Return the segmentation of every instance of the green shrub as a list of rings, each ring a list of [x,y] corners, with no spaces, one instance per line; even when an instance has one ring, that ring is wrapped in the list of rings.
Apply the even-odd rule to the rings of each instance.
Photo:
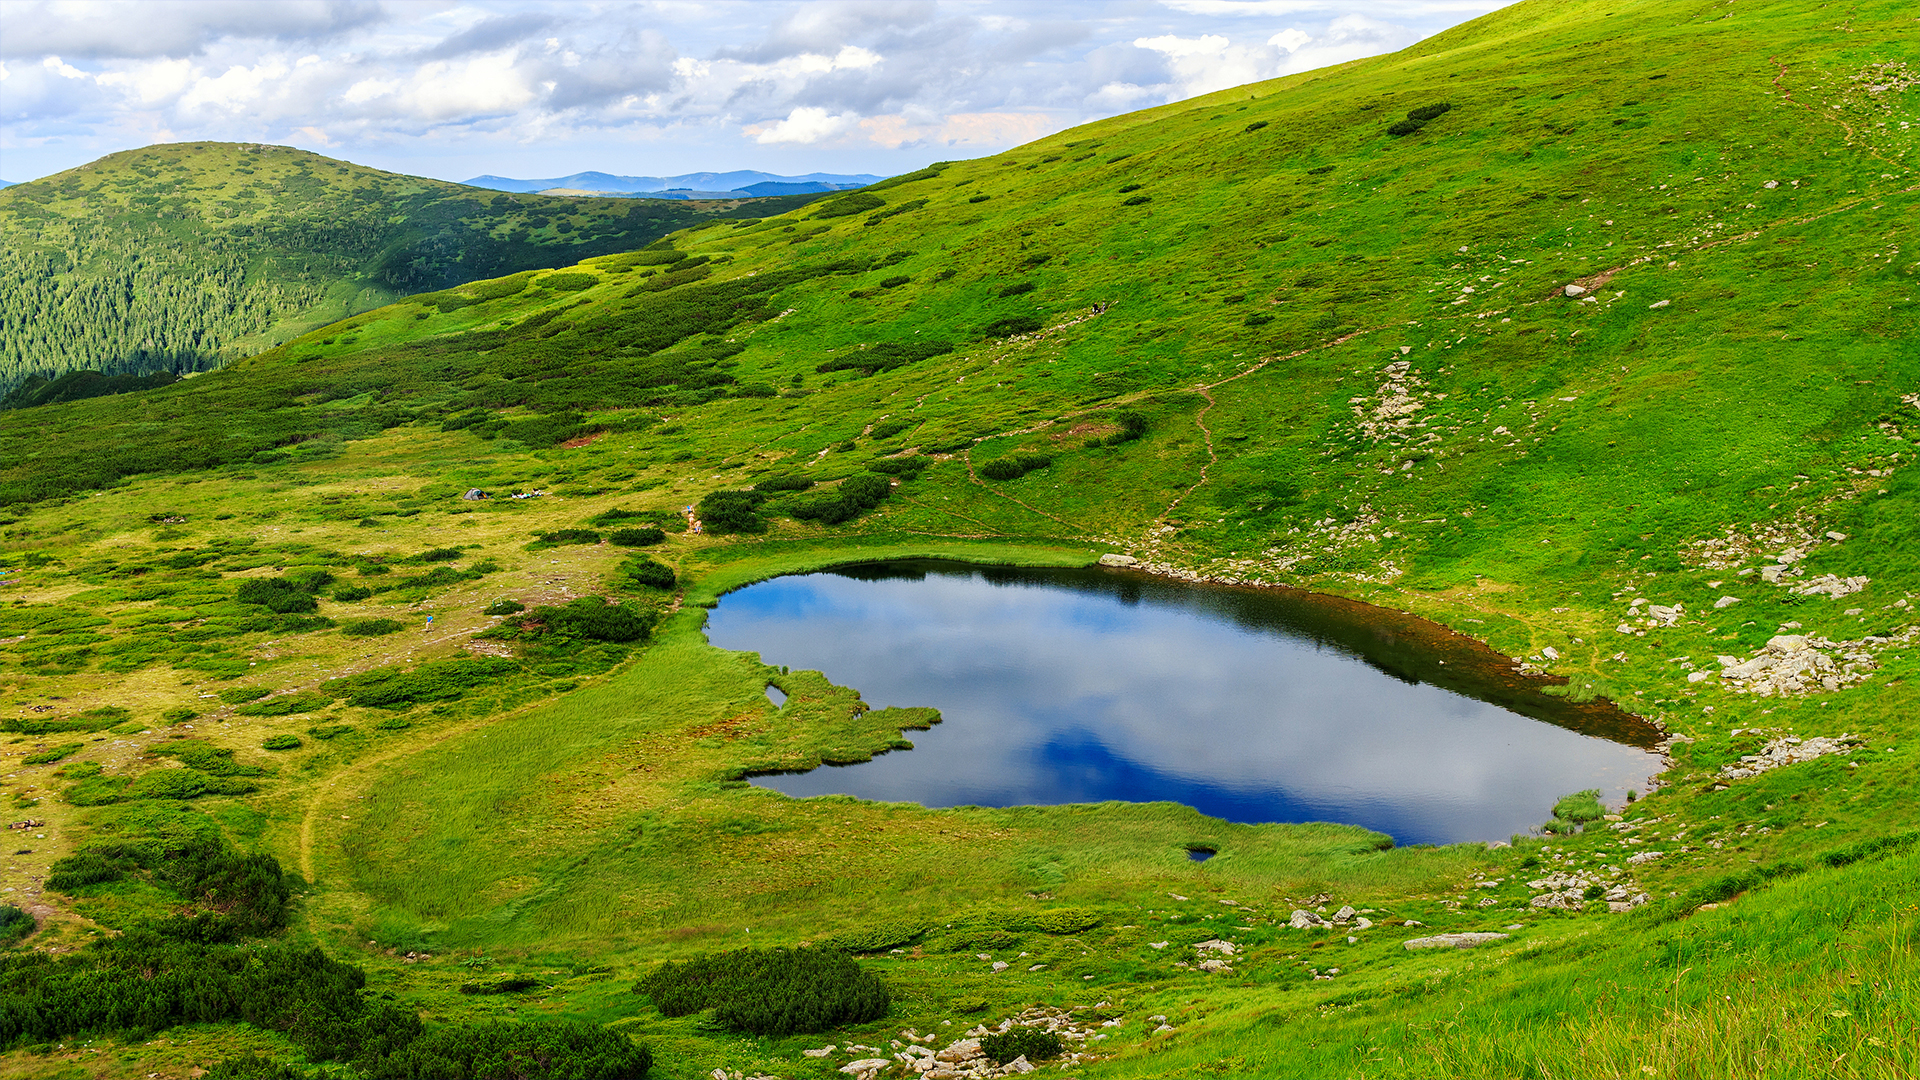
[[[1114,414],[1113,421],[1120,426],[1120,431],[1108,437],[1105,441],[1108,445],[1117,445],[1136,440],[1143,436],[1150,427],[1147,418],[1139,412],[1128,410],[1122,410]]]
[[[906,944],[922,936],[929,929],[926,923],[916,920],[893,920],[841,932],[818,939],[814,944],[819,948],[839,950],[850,953],[869,953],[878,952]]]
[[[413,557],[413,561],[424,563],[433,562],[441,562],[457,560],[463,556],[459,548],[444,547],[427,550]]]
[[[885,201],[876,195],[864,192],[856,192],[827,201],[813,216],[817,219],[828,219],[841,217],[876,209],[885,205]]]
[[[278,751],[296,749],[303,745],[298,737],[291,734],[281,734],[269,738],[263,741],[262,748],[271,751]]]
[[[608,535],[608,542],[616,546],[631,547],[648,546],[662,543],[666,537],[665,531],[650,527],[628,528],[615,530]]]
[[[249,1053],[233,1058],[223,1059],[206,1071],[201,1080],[306,1080],[307,1072],[289,1063],[275,1061],[259,1054]]]
[[[1047,1060],[1060,1056],[1064,1049],[1064,1043],[1060,1035],[1033,1027],[1016,1027],[1006,1032],[984,1036],[980,1041],[981,1053],[997,1064],[1002,1065],[1024,1056],[1030,1063]]]
[[[1010,298],[1034,291],[1037,286],[1031,282],[1020,282],[1004,288],[997,294],[999,298]]]
[[[676,577],[672,569],[652,559],[641,557],[628,560],[621,567],[624,582],[630,586],[663,589],[672,589],[676,583]]]
[[[29,755],[24,758],[22,763],[28,765],[47,764],[56,762],[85,748],[85,743],[68,743]]]
[[[713,534],[742,533],[759,533],[766,531],[766,522],[758,513],[759,498],[750,491],[716,491],[705,496],[698,505],[696,513],[706,532]]]
[[[260,699],[272,693],[272,688],[254,685],[250,686],[231,687],[219,691],[218,696],[221,701],[230,704],[242,704]]]
[[[553,273],[542,276],[532,281],[535,287],[543,288],[556,292],[574,292],[583,290],[596,284],[599,279],[595,274],[583,272]]]
[[[869,1022],[885,1016],[890,1007],[890,994],[883,982],[845,953],[831,950],[742,949],[689,961],[662,965],[634,986],[635,992],[648,995],[664,1016],[678,1017],[709,1009],[723,1026],[751,1034],[774,1037],[823,1031],[837,1026]]]
[[[195,835],[96,842],[52,864],[45,887],[66,893],[97,884],[139,877],[180,894],[185,905],[157,928],[169,936],[211,942],[272,933],[286,927],[293,890],[277,860],[268,854],[244,854],[226,846],[217,834],[199,826]],[[0,1007],[0,1038],[12,1042],[5,1009]],[[206,821],[190,813],[188,820]],[[0,984],[7,974],[0,970]]]
[[[989,480],[1006,481],[1016,479],[1024,475],[1024,471],[1012,458],[999,458],[984,463],[979,470],[981,476]]]
[[[262,606],[275,613],[286,614],[317,611],[318,604],[313,594],[294,581],[284,578],[251,579],[243,582],[236,591],[235,598],[240,603]]]
[[[1246,126],[1244,131],[1250,133],[1261,129],[1268,126],[1269,122],[1265,121],[1257,121]]]
[[[866,467],[872,472],[890,475],[907,476],[917,473],[930,465],[931,459],[920,456],[883,459],[869,462]]]
[[[1390,135],[1398,137],[1414,133],[1421,129],[1426,123],[1451,110],[1452,106],[1447,103],[1436,103],[1410,110],[1404,119],[1396,122],[1387,129]]]
[[[196,718],[200,715],[195,710],[185,707],[178,707],[164,711],[161,715],[161,720],[166,723],[171,724],[183,723]]]
[[[756,399],[768,399],[778,397],[780,391],[774,386],[767,383],[749,383],[739,385],[733,390],[734,397]]]
[[[37,925],[33,917],[18,907],[11,905],[0,905],[0,945],[11,944],[29,935],[36,929]]]
[[[388,618],[377,618],[373,619],[350,620],[342,624],[341,633],[346,636],[363,637],[381,636],[398,632],[404,628],[404,624],[399,621]]]
[[[909,364],[953,352],[954,344],[942,341],[920,341],[916,342],[884,342],[865,349],[853,349],[816,365],[816,371],[824,373],[840,370],[859,370],[869,373],[892,370]]]
[[[1275,317],[1268,313],[1255,312],[1246,316],[1244,322],[1245,326],[1254,327],[1261,326],[1273,322]]]
[[[650,1052],[634,1043],[627,1035],[586,1021],[554,1020],[527,1022],[488,1020],[433,1029],[378,1065],[370,1075],[377,1080],[607,1080],[634,1080],[648,1073],[653,1060]]]
[[[1136,183],[1129,183],[1119,188],[1117,193],[1126,194],[1140,189],[1143,185]]]
[[[911,277],[907,275],[894,275],[884,279],[879,283],[879,287],[885,289],[897,288],[911,282]]]
[[[1123,201],[1123,206],[1134,206],[1143,205],[1151,202],[1153,197],[1144,195],[1135,195]]]
[[[617,507],[602,512],[589,519],[587,524],[601,526],[625,521],[642,520],[648,517],[648,512],[629,510]]]
[[[365,600],[373,596],[373,591],[369,588],[358,586],[344,586],[335,590],[333,594],[333,599],[338,602],[349,603]]]
[[[876,440],[886,440],[905,431],[914,426],[914,422],[902,419],[892,419],[877,423],[871,428],[870,437]]]
[[[1039,318],[1027,314],[1000,319],[984,327],[981,332],[985,337],[1005,337],[1038,331],[1045,325]]]
[[[517,664],[501,658],[475,658],[425,662],[410,670],[393,667],[380,668],[326,681],[325,688],[328,692],[344,695],[348,705],[403,710],[417,703],[455,700],[474,688],[494,681],[517,670]]]
[[[1103,918],[1099,912],[1086,908],[1068,907],[1052,909],[1035,914],[1031,920],[1034,928],[1051,935],[1067,935],[1076,934],[1100,925]]]
[[[495,601],[490,604],[483,610],[483,614],[490,616],[501,616],[514,614],[526,610],[525,605],[515,600],[502,598]]]
[[[318,711],[326,707],[335,699],[330,695],[309,690],[265,699],[235,709],[237,715],[266,717],[281,716]]]
[[[326,741],[331,740],[345,734],[351,733],[354,729],[351,725],[342,724],[309,727],[308,732],[309,736],[319,740]]]
[[[637,610],[632,605],[610,606],[604,597],[589,596],[577,599],[562,607],[537,607],[524,617],[524,621],[541,623],[548,632],[568,637],[614,642],[628,642],[642,640],[650,633],[656,619],[654,612]]]
[[[767,478],[757,483],[751,488],[754,492],[766,494],[805,490],[814,486],[814,481],[808,478],[790,475]]]

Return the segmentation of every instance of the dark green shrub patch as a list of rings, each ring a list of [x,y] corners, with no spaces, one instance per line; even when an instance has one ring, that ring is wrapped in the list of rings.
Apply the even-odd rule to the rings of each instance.
[[[814,481],[808,478],[790,475],[767,478],[755,484],[752,490],[757,493],[770,494],[805,490],[814,486]]]
[[[1265,325],[1274,321],[1274,316],[1267,313],[1255,312],[1245,316],[1244,325],[1254,327]]]
[[[851,477],[841,483],[833,492],[792,504],[787,510],[795,519],[818,521],[825,524],[836,524],[852,519],[861,513],[876,506],[891,494],[892,481],[883,475],[868,473]]]
[[[828,219],[842,217],[877,209],[885,205],[885,201],[878,196],[865,192],[856,192],[827,201],[812,217],[818,219]]]
[[[845,953],[832,950],[775,950],[742,949],[679,963],[666,963],[635,985],[635,992],[648,995],[662,1014],[671,1018],[711,1009],[715,1020],[727,1027],[752,1034],[773,1037],[823,1031],[837,1026],[868,1022],[885,1016],[892,1003],[886,985]]]
[[[461,559],[462,553],[459,548],[444,547],[427,550],[413,557],[413,561],[423,563],[451,561]]]
[[[91,844],[51,865],[47,888],[69,893],[92,885],[128,879],[141,879],[179,894],[186,905],[154,927],[167,936],[206,943],[274,933],[286,926],[293,888],[276,859],[266,854],[244,854],[230,848],[203,826],[192,836],[143,839]],[[5,1026],[12,1018],[0,1007],[0,1040],[13,1041]],[[6,975],[0,968],[0,996],[4,996]],[[87,1030],[90,1024],[66,1029]]]
[[[1404,119],[1396,122],[1387,129],[1389,135],[1398,137],[1408,135],[1418,131],[1430,121],[1451,110],[1452,106],[1447,103],[1436,103],[1410,110]]]
[[[349,603],[356,602],[368,599],[374,594],[370,588],[359,586],[342,586],[334,591],[333,598],[336,602]]]
[[[0,945],[11,944],[31,934],[36,928],[37,924],[33,917],[18,907],[10,905],[0,905]]]
[[[514,614],[525,610],[525,605],[515,600],[502,598],[493,602],[483,609],[483,614],[490,616],[501,616]]]
[[[341,633],[346,636],[367,637],[388,635],[404,629],[404,624],[396,620],[388,618],[350,620],[342,624]]]
[[[893,920],[844,931],[818,939],[814,943],[818,948],[838,950],[851,953],[875,953],[906,944],[926,934],[929,925],[919,920]]]
[[[1118,445],[1141,438],[1149,428],[1149,422],[1143,414],[1129,409],[1114,413],[1113,420],[1121,430],[1103,440],[1109,445]]]
[[[534,280],[533,285],[538,288],[543,288],[556,292],[571,292],[580,291],[595,285],[599,279],[595,274],[583,272],[547,274]]]
[[[310,737],[324,741],[328,741],[353,731],[353,726],[345,724],[336,724],[311,727],[307,730]]]
[[[907,275],[895,275],[882,279],[878,287],[885,289],[897,288],[911,282],[912,278]]]
[[[408,671],[395,667],[380,668],[328,681],[324,689],[337,695],[344,695],[349,705],[403,710],[417,703],[456,700],[477,687],[510,675],[518,669],[512,662],[499,658],[476,658],[426,662]]]
[[[217,747],[200,739],[178,739],[153,747],[150,752],[157,756],[170,757],[178,760],[191,769],[213,776],[257,777],[266,775],[267,770],[260,767],[235,763],[232,759],[234,751],[230,748]]]
[[[46,750],[30,754],[23,759],[23,764],[29,765],[46,764],[56,762],[85,748],[86,743],[69,743],[53,747]]]
[[[272,697],[239,707],[235,711],[238,715],[255,716],[281,716],[318,711],[324,708],[334,700],[332,696],[320,692],[306,691]],[[392,620],[370,620],[376,622],[392,623]],[[394,623],[395,628],[399,629],[399,624]]]
[[[895,342],[880,343],[865,349],[854,349],[816,365],[816,371],[823,373],[841,370],[858,370],[870,373],[892,370],[909,364],[953,352],[953,343],[940,341],[903,343]]]
[[[1134,206],[1143,205],[1151,202],[1153,197],[1144,195],[1135,195],[1123,201],[1123,206]]]
[[[718,491],[706,495],[698,504],[696,513],[705,531],[711,534],[744,533],[757,533],[766,531],[766,523],[757,511],[761,497],[750,491]]]
[[[1038,331],[1045,325],[1035,316],[1022,315],[1000,319],[984,327],[981,332],[985,337],[1005,337]]]
[[[985,478],[998,481],[1008,481],[1020,478],[1029,472],[1049,467],[1052,463],[1052,457],[1042,454],[1018,454],[994,459],[985,463],[980,470],[980,474]]]
[[[368,1074],[376,1080],[632,1080],[647,1075],[653,1061],[650,1052],[634,1043],[627,1035],[584,1021],[550,1020],[534,1022],[484,1021],[438,1028],[412,1041],[402,1050],[381,1062]]]
[[[869,434],[873,439],[880,440],[889,439],[913,427],[915,422],[903,419],[891,419],[874,424]]]
[[[984,1036],[979,1043],[983,1054],[997,1064],[1003,1065],[1023,1056],[1030,1062],[1044,1061],[1060,1056],[1064,1049],[1064,1042],[1058,1034],[1033,1027],[1016,1027],[1006,1032]]]
[[[672,569],[650,558],[638,557],[624,562],[620,569],[623,583],[630,586],[660,589],[672,589],[676,583],[676,577]]]
[[[587,520],[587,524],[594,526],[604,526],[621,522],[645,520],[649,517],[649,512],[630,510],[616,507],[602,512]]]
[[[650,527],[617,529],[613,531],[607,536],[608,542],[617,546],[630,547],[650,546],[664,542],[666,535],[662,530]]]
[[[1001,289],[997,295],[1000,298],[1008,298],[1025,294],[1036,290],[1036,285],[1032,282],[1020,282]]]
[[[280,751],[296,749],[303,745],[298,737],[291,734],[281,734],[269,738],[263,741],[262,748],[271,751]]]
[[[617,606],[608,604],[603,596],[580,597],[563,607],[537,607],[518,620],[523,627],[539,626],[547,633],[568,637],[610,642],[632,642],[646,639],[658,617],[651,611],[638,608],[632,604]]]
[[[877,460],[868,463],[866,467],[873,472],[893,476],[911,477],[923,470],[931,464],[931,459],[920,456],[911,456]]]
[[[272,693],[272,688],[253,685],[226,688],[218,691],[218,699],[226,703],[238,705],[257,700]]]
[[[275,613],[284,614],[312,612],[317,610],[318,605],[312,593],[296,582],[283,578],[251,579],[243,582],[236,591],[235,599],[241,603],[262,606]]]

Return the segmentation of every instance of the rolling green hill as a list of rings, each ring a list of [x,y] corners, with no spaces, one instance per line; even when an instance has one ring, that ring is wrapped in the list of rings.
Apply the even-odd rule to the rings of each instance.
[[[761,220],[707,221],[644,247],[408,297],[171,386],[0,415],[1,665],[14,799],[49,831],[15,859],[40,922],[24,946],[69,946],[144,924],[161,936],[0,967],[0,1025],[29,988],[250,964],[220,919],[264,911],[368,980],[343,1029],[289,1020],[238,989],[146,1018],[0,1029],[0,1069],[46,1074],[61,1041],[95,1038],[98,1076],[184,1070],[243,1055],[401,1070],[417,1012],[440,1039],[480,1038],[484,1021],[587,1021],[644,1043],[659,1075],[819,1076],[928,1031],[947,1041],[1035,1006],[1093,1009],[1078,1076],[1906,1076],[1920,1066],[1920,808],[1920,620],[1920,264],[1914,258],[1920,27],[1903,4],[1523,2],[1399,52],[1100,122],[985,159],[948,163]],[[1414,612],[1486,642],[1573,697],[1607,697],[1665,729],[1668,772],[1610,819],[1489,847],[1402,848],[1352,826],[1232,826],[1171,804],[944,810],[770,794],[742,777],[887,751],[923,714],[860,708],[857,691],[706,644],[704,609],[726,590],[780,573],[901,555],[1076,566],[1113,551],[1171,577],[1304,587]],[[714,1013],[672,1014],[658,963],[805,942],[847,945],[892,991],[889,1017],[745,1039]],[[299,873],[282,909],[233,885],[212,853],[170,869],[164,853],[225,847]],[[1543,908],[1533,880],[1605,870],[1651,899],[1624,912],[1588,891]],[[1472,951],[1409,952],[1415,935],[1495,930],[1513,937]],[[1372,914],[1347,931],[1289,927],[1294,911],[1348,905]],[[1231,939],[1232,972],[1199,971],[1196,944]],[[666,533],[643,551],[593,542],[629,525]],[[1761,763],[1840,739],[1847,751],[1766,769]],[[352,977],[313,974],[286,995],[303,1002]],[[148,1037],[185,1016],[206,1019],[190,1043]],[[540,498],[465,500],[471,487]]]
[[[307,329],[420,292],[637,247],[675,229],[716,216],[737,218],[791,209],[808,197],[698,204],[507,194],[383,172],[283,146],[218,143],[155,145],[122,153],[37,181],[7,187],[0,200],[0,390],[30,375],[53,377],[81,369],[112,375],[203,371],[282,342]]]

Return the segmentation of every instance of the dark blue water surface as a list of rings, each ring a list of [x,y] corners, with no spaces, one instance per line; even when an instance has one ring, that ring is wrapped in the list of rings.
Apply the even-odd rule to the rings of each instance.
[[[708,636],[718,647],[757,652],[767,664],[818,670],[875,706],[933,706],[944,720],[930,731],[909,733],[916,746],[856,765],[755,778],[756,783],[796,796],[839,794],[933,806],[1173,801],[1234,822],[1343,821],[1391,834],[1401,844],[1503,839],[1543,822],[1559,795],[1593,787],[1614,804],[1660,769],[1654,729],[1603,702],[1569,703],[1476,642],[1402,614],[1302,592],[1185,585],[1124,571],[987,569],[916,560],[774,579],[726,595],[709,617]]]

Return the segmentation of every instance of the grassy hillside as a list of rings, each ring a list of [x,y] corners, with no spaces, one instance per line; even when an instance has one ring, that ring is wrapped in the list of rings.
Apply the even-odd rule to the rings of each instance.
[[[0,199],[0,229],[8,239],[0,259],[0,389],[30,377],[93,369],[108,375],[204,371],[234,357],[264,350],[308,329],[416,293],[645,245],[667,232],[717,216],[737,218],[791,209],[808,199],[697,204],[507,194],[383,172],[287,147],[248,144],[196,143],[151,146],[118,154],[41,180],[9,187]]]
[[[208,835],[298,873],[285,938],[364,969],[373,999],[456,1033],[486,1019],[590,1021],[645,1043],[660,1075],[826,1076],[915,1032],[948,1040],[1034,1007],[1096,1007],[1078,1076],[1911,1076],[1920,1065],[1916,650],[1920,573],[1920,264],[1913,259],[1916,24],[1904,6],[1573,2],[1515,5],[1398,53],[1105,121],[983,160],[949,163],[761,221],[711,222],[645,248],[410,298],[172,386],[0,416],[8,604],[0,610],[12,797],[39,826],[8,866],[40,924],[25,946],[61,949],[215,903],[128,855],[96,881],[47,884],[54,863],[112,842],[165,846]],[[1577,697],[1607,696],[1670,733],[1661,787],[1578,833],[1519,837],[1511,847],[1399,848],[1351,826],[1233,826],[1169,804],[986,809],[790,799],[744,784],[745,772],[883,752],[926,715],[859,710],[857,690],[706,644],[703,608],[728,588],[783,572],[893,555],[1078,566],[1113,550],[1169,575],[1303,586],[1415,612],[1487,642]],[[813,1035],[745,1037],[633,989],[658,964],[740,946],[854,942],[893,993],[890,1016]],[[269,1018],[163,1035],[130,1021],[20,1036],[0,1075],[177,1075],[252,1051],[310,1068],[355,1055]],[[1621,913],[1577,882],[1564,906],[1534,906],[1553,874],[1622,884],[1652,901]],[[1511,934],[1473,951],[1409,952],[1407,938],[1457,930]],[[1845,736],[1848,750],[1755,772],[1751,755]],[[1371,925],[1294,930],[1292,912],[1346,905]],[[635,525],[667,534],[640,550],[590,541]],[[1231,972],[1204,973],[1196,944],[1234,942]],[[10,958],[0,999],[40,975]],[[463,501],[469,487],[541,497]]]

